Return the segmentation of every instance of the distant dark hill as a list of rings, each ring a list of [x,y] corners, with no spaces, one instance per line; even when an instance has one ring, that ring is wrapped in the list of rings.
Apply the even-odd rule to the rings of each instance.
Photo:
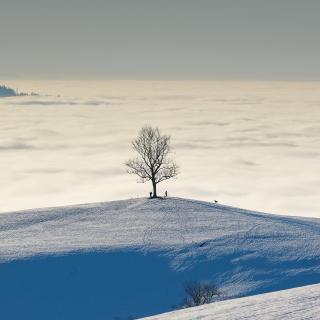
[[[37,96],[38,94],[33,92],[29,94],[30,93],[27,93],[19,92],[15,90],[4,85],[0,85],[0,98],[2,97],[6,97],[23,96]]]
[[[15,96],[19,95],[16,91],[10,88],[3,85],[0,85],[0,97],[6,97]]]

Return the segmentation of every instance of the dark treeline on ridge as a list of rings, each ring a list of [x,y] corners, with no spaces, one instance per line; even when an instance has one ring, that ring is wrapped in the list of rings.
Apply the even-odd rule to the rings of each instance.
[[[5,97],[20,96],[37,95],[36,93],[26,94],[28,93],[18,92],[18,91],[8,87],[4,85],[0,85],[0,97]]]

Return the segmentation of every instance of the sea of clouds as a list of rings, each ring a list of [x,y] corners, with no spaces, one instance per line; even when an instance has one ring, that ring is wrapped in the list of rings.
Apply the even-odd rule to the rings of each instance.
[[[159,185],[160,194],[167,190],[169,195],[212,201],[216,199],[221,203],[250,209],[283,214],[320,216],[320,82],[276,82],[136,81],[6,81],[5,84],[22,91],[39,92],[39,96],[0,98],[0,212],[31,208],[73,204],[147,196],[151,185],[136,184],[136,178],[127,174],[124,164],[133,154],[130,143],[142,125],[148,124],[159,127],[163,132],[172,135],[173,156],[182,168],[179,177]]]

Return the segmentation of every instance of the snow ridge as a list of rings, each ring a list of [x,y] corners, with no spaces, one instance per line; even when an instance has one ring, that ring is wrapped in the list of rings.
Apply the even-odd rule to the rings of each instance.
[[[204,320],[251,320],[255,319],[264,320],[280,319],[283,320],[320,319],[320,285],[312,285],[303,287],[247,297],[209,304],[198,307],[186,309],[157,316],[143,318],[146,320],[195,320],[199,319]]]

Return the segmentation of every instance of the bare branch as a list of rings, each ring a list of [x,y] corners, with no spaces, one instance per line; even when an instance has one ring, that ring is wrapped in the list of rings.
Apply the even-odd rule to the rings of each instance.
[[[140,130],[137,138],[132,141],[132,147],[138,154],[140,158],[132,159],[125,163],[128,168],[128,173],[137,175],[140,179],[140,182],[145,182],[151,180],[153,185],[153,196],[156,197],[156,186],[158,183],[176,176],[178,173],[178,165],[172,160],[167,158],[170,152],[170,136],[166,135],[161,135],[159,128],[153,128],[149,126],[145,126]]]
[[[197,306],[213,302],[217,300],[221,297],[221,292],[217,286],[214,283],[210,282],[202,282],[196,281],[194,282],[190,282],[186,283],[184,288],[187,296],[184,303],[184,307],[190,307]]]

